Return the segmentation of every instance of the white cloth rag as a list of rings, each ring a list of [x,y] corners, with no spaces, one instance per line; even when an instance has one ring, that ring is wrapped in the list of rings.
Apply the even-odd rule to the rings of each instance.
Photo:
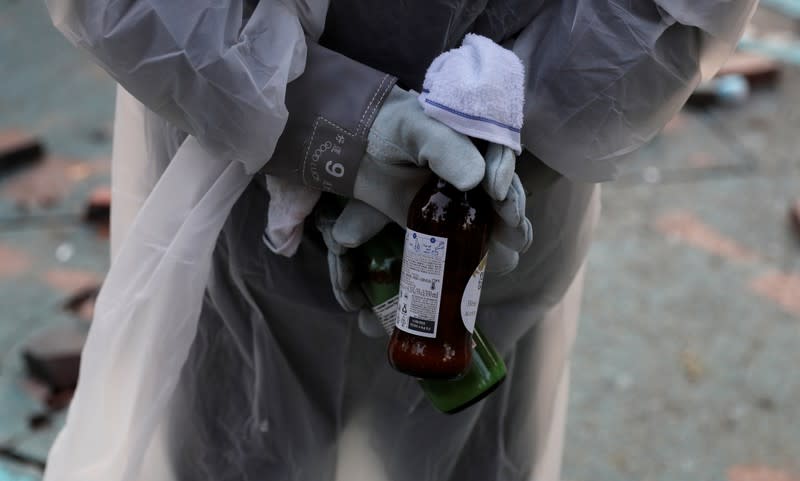
[[[265,244],[272,252],[287,257],[293,256],[296,252],[302,238],[305,218],[310,214],[320,197],[321,191],[304,186],[290,181],[267,175],[266,179],[267,189],[270,197],[268,211],[267,225],[262,239]]]
[[[489,38],[474,34],[467,34],[460,47],[441,54],[433,61],[426,74],[419,100],[426,114],[444,123],[455,130],[468,136],[507,146],[519,155],[522,149],[520,136],[523,120],[524,86],[525,80],[524,66],[519,58],[512,51],[502,47]]]

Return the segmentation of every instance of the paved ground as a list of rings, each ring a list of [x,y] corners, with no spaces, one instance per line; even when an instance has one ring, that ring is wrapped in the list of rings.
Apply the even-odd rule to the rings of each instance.
[[[575,357],[564,475],[569,481],[661,480],[800,481],[800,251],[800,243],[787,226],[786,209],[789,200],[800,195],[800,71],[788,70],[778,89],[756,93],[743,107],[683,112],[661,137],[640,152],[621,180],[604,188],[604,217],[590,259],[590,271]],[[43,458],[57,428],[29,431],[27,417],[40,409],[24,383],[19,358],[19,343],[44,326],[77,322],[59,306],[76,287],[99,280],[107,267],[107,242],[78,221],[87,191],[108,181],[109,136],[114,90],[108,78],[54,32],[40,2],[0,0],[0,72],[4,72],[0,103],[0,131],[18,126],[42,135],[52,155],[39,178],[64,187],[64,199],[53,208],[19,212],[17,201],[35,199],[37,190],[26,183],[25,173],[0,179],[0,441],[30,457]],[[0,458],[0,481],[39,479],[37,470]]]

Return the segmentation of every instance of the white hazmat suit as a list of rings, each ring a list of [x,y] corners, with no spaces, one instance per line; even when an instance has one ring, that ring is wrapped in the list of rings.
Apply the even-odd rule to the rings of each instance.
[[[89,52],[119,83],[113,157],[112,266],[97,303],[95,319],[83,355],[79,385],[65,425],[49,456],[46,481],[204,481],[365,479],[405,481],[532,480],[556,481],[559,477],[571,347],[574,338],[584,260],[599,208],[597,182],[613,179],[617,163],[653,136],[680,107],[701,78],[711,76],[734,46],[755,6],[755,0],[412,0],[405,2],[262,0],[254,6],[235,0],[47,0],[55,24],[71,42]],[[443,416],[427,404],[416,382],[391,370],[385,359],[386,340],[362,336],[354,314],[345,313],[334,300],[328,280],[325,246],[312,227],[290,260],[270,253],[261,241],[268,198],[262,172],[302,182],[302,154],[309,141],[344,131],[364,134],[392,85],[418,90],[431,59],[457,45],[472,31],[514,50],[526,67],[526,99],[518,173],[527,194],[527,215],[534,227],[534,241],[511,275],[486,279],[477,323],[506,359],[509,377],[492,397],[455,416]],[[362,158],[365,136],[356,134],[348,145],[353,158]]]

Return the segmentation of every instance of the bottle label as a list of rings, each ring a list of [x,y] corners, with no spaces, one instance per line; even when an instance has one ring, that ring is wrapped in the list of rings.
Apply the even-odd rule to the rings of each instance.
[[[393,297],[377,305],[372,307],[374,313],[387,333],[391,334],[396,322],[397,314],[397,308],[399,295],[394,295]]]
[[[483,258],[471,276],[465,288],[461,302],[461,314],[462,320],[467,330],[471,333],[473,332],[478,309],[479,302],[485,271],[488,254],[483,257]]]
[[[414,335],[431,338],[436,338],[447,247],[447,238],[424,234],[407,228],[405,240],[396,323],[397,328]]]

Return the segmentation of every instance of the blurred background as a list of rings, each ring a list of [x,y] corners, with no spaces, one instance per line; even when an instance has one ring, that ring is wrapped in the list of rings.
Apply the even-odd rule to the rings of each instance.
[[[659,480],[758,481],[800,481],[800,203],[800,0],[764,0],[738,51],[716,79],[698,89],[687,106],[654,141],[637,153],[618,181],[604,185],[604,213],[591,254],[580,328],[572,363],[571,397],[564,464],[564,481]],[[91,318],[94,297],[108,267],[108,192],[114,98],[114,82],[54,30],[41,1],[0,0],[0,327],[0,481],[37,480],[74,386],[83,336]]]

